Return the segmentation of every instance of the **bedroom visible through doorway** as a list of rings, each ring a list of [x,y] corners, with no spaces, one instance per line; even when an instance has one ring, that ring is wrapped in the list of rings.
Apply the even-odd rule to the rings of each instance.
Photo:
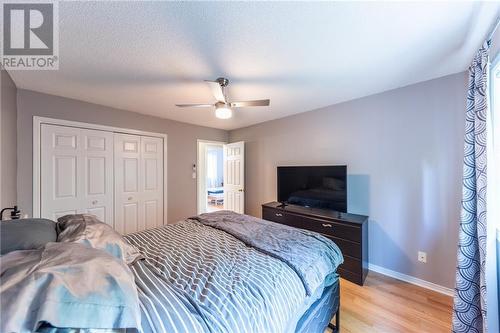
[[[223,142],[198,141],[198,163],[197,167],[198,207],[198,213],[213,212],[224,208],[223,169]]]

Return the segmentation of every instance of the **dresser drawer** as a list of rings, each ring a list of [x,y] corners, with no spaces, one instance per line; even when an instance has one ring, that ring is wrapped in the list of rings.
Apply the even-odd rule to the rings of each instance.
[[[264,208],[263,211],[262,218],[269,221],[272,221],[284,224],[287,224],[283,213],[278,211],[278,210],[266,208]]]
[[[360,228],[344,224],[334,222],[311,218],[305,218],[301,216],[289,213],[285,213],[283,217],[286,221],[286,224],[313,231],[321,233],[325,235],[343,239],[360,243],[362,237]]]
[[[344,260],[343,264],[338,267],[342,269],[349,271],[355,274],[360,275],[362,272],[362,267],[361,262],[359,259],[353,258],[347,255],[344,255]]]
[[[364,282],[364,276],[361,274],[357,274],[347,270],[343,269],[340,266],[337,270],[341,278],[345,279],[352,282],[362,286]]]
[[[344,224],[328,221],[312,218],[305,218],[301,216],[281,210],[264,207],[263,210],[263,219],[280,223],[303,229],[314,231],[325,235],[343,239],[360,243],[362,237],[360,228]]]
[[[338,212],[318,209],[312,209],[292,205],[282,208],[278,202],[274,202],[262,205],[262,215],[263,219],[319,233],[335,242],[340,249],[344,257],[344,263],[338,267],[338,272],[341,277],[358,284],[363,285],[364,280],[368,271],[367,267],[368,257],[367,249],[368,231],[368,217],[366,216],[345,213],[339,214]]]
[[[334,242],[340,249],[343,255],[347,255],[355,258],[360,259],[362,258],[362,251],[361,247],[358,243],[326,235],[324,236],[326,236]]]

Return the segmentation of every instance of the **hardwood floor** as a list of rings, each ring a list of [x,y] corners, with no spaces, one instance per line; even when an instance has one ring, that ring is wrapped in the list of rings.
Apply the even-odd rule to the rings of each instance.
[[[207,212],[213,212],[224,209],[223,203],[216,203],[208,202],[207,205]]]
[[[362,333],[366,332],[375,333],[385,333],[400,332],[409,333],[416,332],[420,333],[425,332],[434,333],[451,331],[452,298],[442,294],[404,282],[370,271],[363,287],[357,285],[341,278],[341,310],[340,314],[341,326],[340,333]]]

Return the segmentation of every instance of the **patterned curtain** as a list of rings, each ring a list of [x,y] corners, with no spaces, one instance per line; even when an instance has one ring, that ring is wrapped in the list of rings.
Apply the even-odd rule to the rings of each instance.
[[[469,81],[467,97],[466,126],[464,149],[463,184],[461,219],[459,232],[458,257],[458,262],[456,274],[456,284],[454,296],[453,321],[453,332],[475,332],[480,333],[487,332],[486,319],[486,292],[485,275],[486,253],[486,184],[487,180],[486,131],[486,120],[488,109],[488,54],[490,41],[484,43],[475,56],[469,70]]]

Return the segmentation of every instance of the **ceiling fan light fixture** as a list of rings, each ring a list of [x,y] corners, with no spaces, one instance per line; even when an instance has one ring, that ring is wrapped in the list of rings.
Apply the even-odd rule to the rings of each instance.
[[[262,106],[270,106],[270,99],[259,100],[239,101],[229,101],[226,99],[225,88],[229,85],[229,80],[225,78],[220,77],[214,81],[207,80],[205,81],[209,86],[216,101],[214,104],[176,104],[177,107],[186,108],[203,107],[215,107],[215,116],[219,119],[230,119],[233,115],[233,108],[253,107]]]
[[[222,106],[217,106],[215,112],[215,116],[220,119],[228,119],[232,117],[232,110],[226,105],[220,105]]]

